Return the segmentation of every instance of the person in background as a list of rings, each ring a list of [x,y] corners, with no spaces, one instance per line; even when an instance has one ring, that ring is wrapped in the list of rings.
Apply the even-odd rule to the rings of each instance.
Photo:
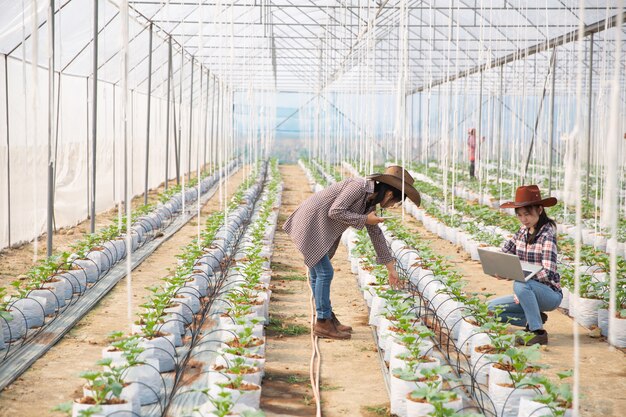
[[[469,156],[470,165],[469,168],[469,174],[471,179],[475,179],[475,164],[476,142],[476,132],[475,128],[470,128],[468,132],[469,134],[467,141]]]
[[[317,317],[314,327],[314,334],[319,337],[338,339],[349,339],[352,328],[340,323],[332,309],[330,298],[330,287],[334,273],[331,260],[340,242],[341,236],[348,227],[360,229],[366,227],[377,256],[377,263],[387,266],[389,283],[393,287],[399,286],[399,277],[395,267],[395,261],[389,250],[384,236],[378,225],[385,220],[375,214],[377,204],[382,208],[388,208],[399,204],[407,197],[419,206],[421,198],[418,192],[412,185],[414,181],[410,174],[400,166],[389,166],[383,174],[374,174],[364,178],[348,178],[332,185],[306,199],[289,217],[283,227],[303,256],[310,273],[310,282],[315,301]]]
[[[548,333],[542,328],[548,317],[545,312],[555,310],[560,304],[563,296],[560,284],[560,277],[557,271],[557,235],[555,222],[548,217],[545,208],[553,206],[558,202],[553,196],[542,200],[538,185],[518,186],[516,193],[515,201],[502,204],[500,208],[514,208],[516,214],[522,225],[517,233],[503,245],[502,252],[518,255],[521,261],[539,265],[544,268],[527,282],[514,281],[514,294],[494,299],[489,304],[489,308],[493,311],[497,305],[503,309],[499,316],[514,325],[525,326],[527,331],[533,333],[533,337],[527,342],[528,345],[538,343],[545,346],[548,342]]]

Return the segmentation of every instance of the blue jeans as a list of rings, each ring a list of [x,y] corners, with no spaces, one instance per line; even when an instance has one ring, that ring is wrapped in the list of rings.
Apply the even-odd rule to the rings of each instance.
[[[332,309],[330,299],[330,287],[334,272],[329,256],[325,255],[319,262],[309,269],[311,286],[315,301],[317,316],[318,319],[328,319],[332,317]]]
[[[500,297],[493,300],[489,303],[489,307],[492,311],[495,306],[500,306],[504,310],[499,314],[503,320],[517,326],[523,326],[528,325],[530,331],[542,329],[543,325],[540,314],[540,312],[551,311],[555,309],[560,305],[562,298],[562,294],[548,286],[533,279],[526,282],[514,281],[514,292],[519,300],[519,304],[516,304],[512,295]]]

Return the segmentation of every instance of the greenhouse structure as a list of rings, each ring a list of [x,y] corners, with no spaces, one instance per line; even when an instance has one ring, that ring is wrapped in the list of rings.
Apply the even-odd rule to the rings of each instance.
[[[620,0],[0,0],[0,417],[80,416],[149,417],[303,416],[330,417],[621,417],[626,416],[626,8]]]

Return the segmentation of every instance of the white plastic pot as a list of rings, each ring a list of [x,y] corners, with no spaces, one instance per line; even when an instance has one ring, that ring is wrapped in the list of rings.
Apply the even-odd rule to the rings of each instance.
[[[406,406],[407,417],[427,417],[435,410],[434,406],[428,403],[424,403],[410,400],[410,393],[407,397]],[[463,403],[462,398],[458,398],[457,400],[451,401],[444,404],[444,408],[451,409],[458,411],[463,408]]]
[[[127,369],[123,379],[128,382],[135,382],[138,400],[141,405],[152,404],[158,401],[165,389],[162,378],[158,370],[159,364],[158,360],[154,359],[143,359],[144,364],[134,366]]]
[[[399,356],[408,352],[407,348],[403,345],[394,340],[390,340],[388,344],[389,358],[388,357],[389,364],[389,368],[391,370],[405,366],[405,361],[399,357]],[[420,352],[422,355],[426,355],[430,354],[434,345],[430,340],[421,340]],[[439,366],[440,362],[437,358],[430,358],[435,360],[431,363],[424,363],[424,367],[428,368],[429,367]]]
[[[597,310],[602,307],[603,301],[601,300],[583,298],[572,294],[570,296],[570,315],[581,325],[588,328],[598,324],[598,314]]]
[[[465,319],[461,319],[459,326],[459,330],[457,340],[455,344],[460,350],[464,355],[469,355],[471,351],[471,346],[473,339],[477,337],[472,335],[476,334],[479,331],[480,327],[472,324]]]
[[[425,382],[413,381],[407,381],[396,377],[392,370],[390,377],[390,392],[391,414],[395,414],[400,417],[407,417],[407,397],[409,393],[418,388],[425,386]],[[440,379],[441,384],[441,376]]]
[[[477,351],[476,349],[481,346],[477,344],[476,340],[472,345],[471,355],[470,359],[471,365],[471,372],[475,379],[479,384],[486,384],[489,368],[489,363],[495,361],[493,354],[484,354]],[[474,337],[480,336],[482,334],[478,334]]]
[[[127,401],[126,403],[109,405],[101,405],[102,411],[91,416],[95,417],[104,417],[108,416],[123,417],[133,417],[133,407],[131,402]],[[81,413],[95,406],[86,404],[80,404],[75,401],[73,404],[72,413],[72,417],[79,417]]]
[[[176,361],[175,341],[174,336],[170,334],[166,334],[166,335],[149,339],[141,339],[139,346],[145,349],[139,356],[139,360],[152,359],[156,359],[158,362],[158,368],[159,372],[168,372],[175,369]]]
[[[71,270],[65,271],[57,275],[59,277],[63,279],[67,279],[71,285],[73,293],[80,294],[84,293],[86,289],[87,281],[86,273],[79,269],[80,270]]]
[[[498,417],[517,417],[521,399],[526,398],[530,399],[535,397],[537,395],[537,391],[533,388],[526,387],[518,388],[513,388],[496,384],[490,385],[489,390],[489,394],[494,405]]]
[[[125,385],[120,394],[119,398],[127,401],[131,404],[132,408],[132,412],[136,415],[141,415],[141,404],[139,398],[139,385],[135,383],[127,383],[129,385]],[[88,388],[87,386],[83,386],[83,397],[93,397],[93,391]],[[112,399],[113,397],[112,393],[108,394],[107,399]]]
[[[83,270],[85,273],[86,283],[94,283],[98,280],[99,276],[99,272],[97,264],[93,261],[89,259],[76,259],[72,265],[79,269]]]
[[[610,344],[619,348],[623,348],[626,347],[626,319],[619,318],[615,317],[610,317],[609,320],[608,335],[609,339],[608,340]]]
[[[377,295],[373,295],[371,298],[371,304],[369,316],[369,325],[378,326],[380,321],[380,315],[386,305],[387,301],[383,298]]]
[[[10,307],[8,313],[12,316],[12,320],[5,321],[5,318],[0,318],[0,324],[2,325],[4,342],[8,342],[20,339],[26,334],[26,322],[24,316],[21,312],[16,310],[11,310]]]
[[[33,290],[29,292],[29,296],[43,298],[47,301],[44,306],[46,316],[53,315],[60,306],[60,302],[61,294],[57,294],[54,288],[49,288],[45,287],[47,288],[42,288]]]
[[[208,383],[211,384],[229,382],[227,381],[236,379],[239,376],[228,372],[226,365],[216,364],[210,368],[210,372],[208,372]],[[252,384],[259,385],[260,387],[263,375],[260,367],[257,372],[242,374],[243,381]],[[221,369],[222,367],[226,367],[225,369]]]
[[[26,321],[26,325],[29,329],[35,327],[39,327],[43,325],[45,320],[45,308],[47,301],[45,298],[32,295],[26,298],[15,301],[12,305],[12,307],[18,310],[23,314]]]
[[[254,384],[247,384],[255,388],[251,390],[239,390],[227,388],[223,388],[214,384],[209,387],[209,395],[215,396],[222,391],[229,392],[232,399],[235,403],[234,411],[239,411],[243,407],[250,407],[256,409],[260,407],[261,387]]]
[[[566,287],[562,287],[562,293],[563,295],[562,300],[559,306],[560,307],[565,309],[569,309],[570,307],[570,290]]]
[[[519,411],[516,417],[536,417],[553,416],[553,414],[549,407],[545,404],[534,401],[532,399],[525,397],[521,397],[519,405]],[[564,411],[563,417],[573,417],[573,413],[572,409],[568,409]]]

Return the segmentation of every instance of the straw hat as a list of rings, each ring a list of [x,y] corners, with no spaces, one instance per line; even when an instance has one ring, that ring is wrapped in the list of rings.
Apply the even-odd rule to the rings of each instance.
[[[553,197],[542,199],[538,185],[529,185],[527,186],[519,186],[516,191],[515,201],[503,203],[499,208],[515,208],[540,205],[544,207],[550,207],[557,204],[557,199]]]
[[[367,177],[368,179],[384,183],[404,192],[406,197],[407,197],[418,206],[420,205],[421,199],[419,192],[413,187],[414,179],[407,171],[400,166],[392,165],[386,168],[383,174],[378,173],[372,174]]]

